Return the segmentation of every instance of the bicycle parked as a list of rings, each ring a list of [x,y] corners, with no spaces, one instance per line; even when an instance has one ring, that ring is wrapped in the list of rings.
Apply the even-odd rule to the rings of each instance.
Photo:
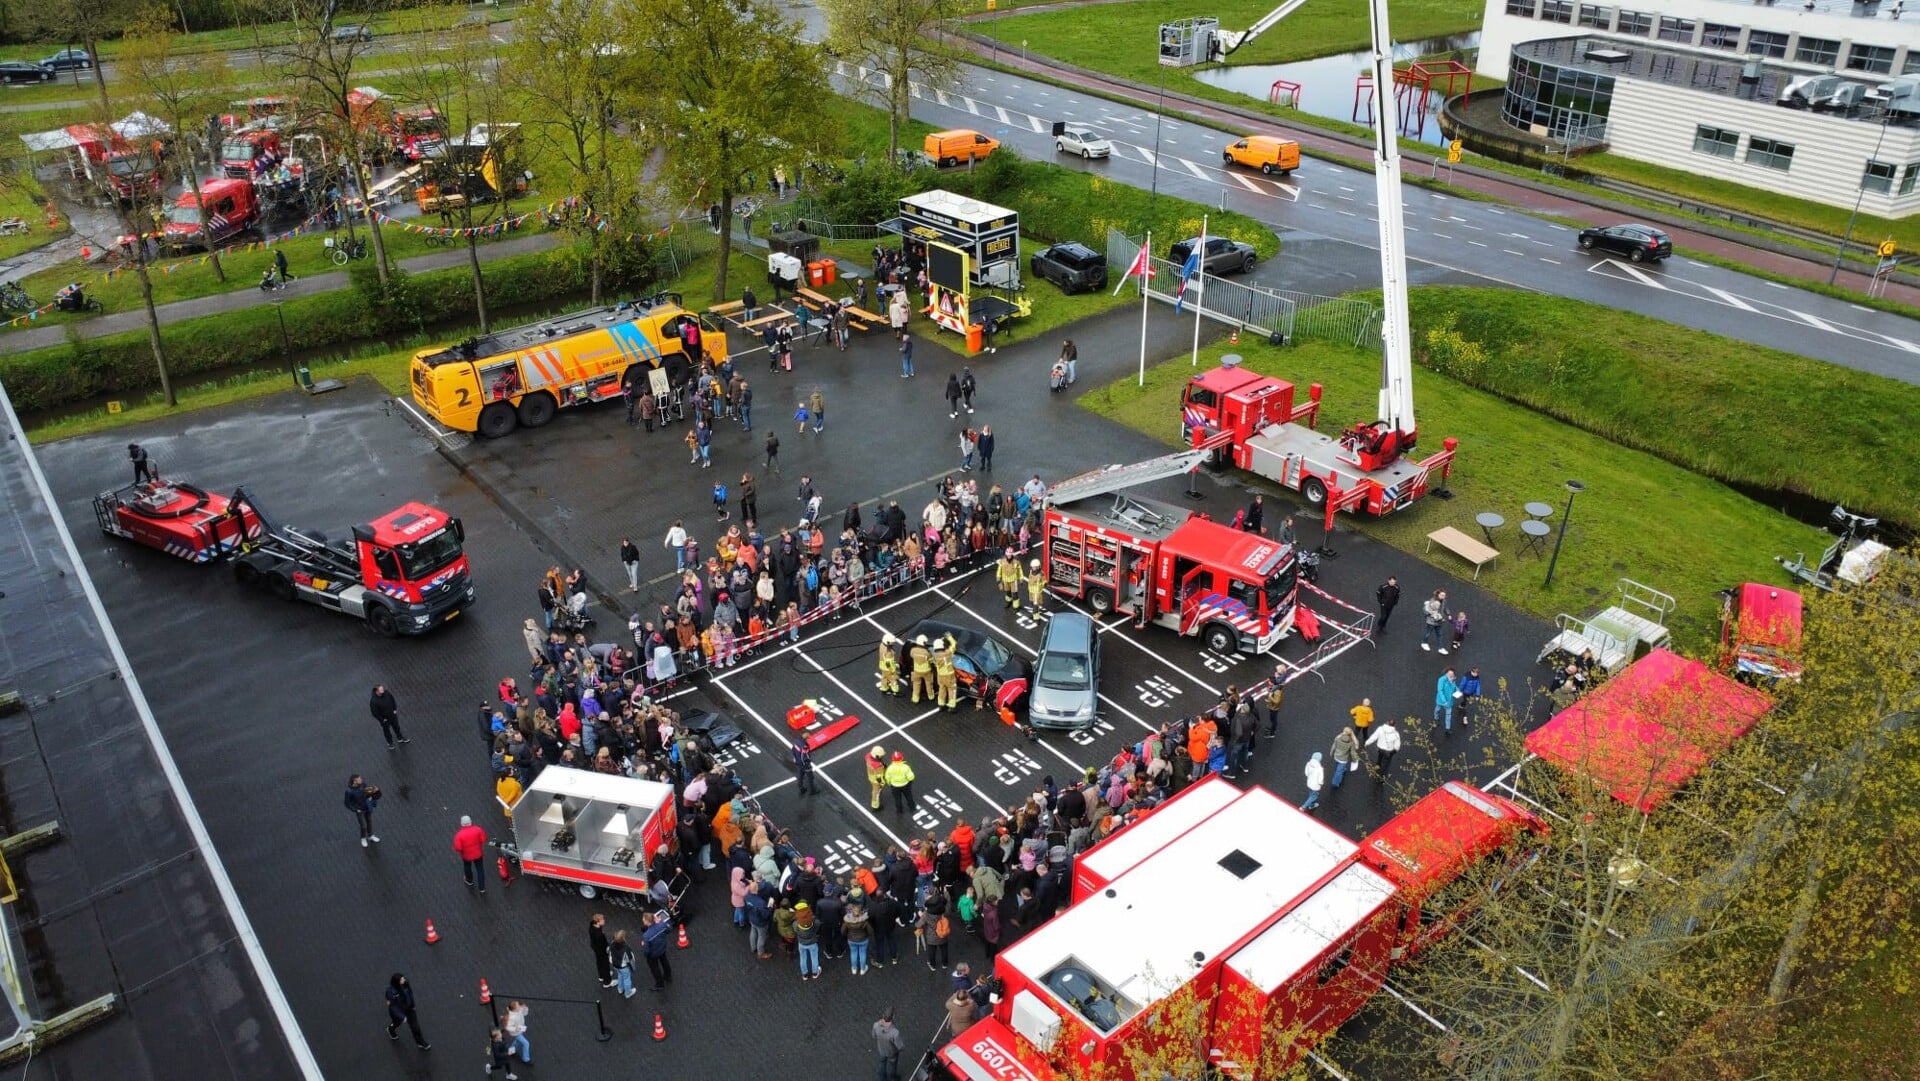
[[[336,242],[333,238],[328,238],[327,245],[330,249],[329,257],[334,264],[344,266],[351,260],[367,258],[367,245],[365,239],[356,237],[345,241]]]

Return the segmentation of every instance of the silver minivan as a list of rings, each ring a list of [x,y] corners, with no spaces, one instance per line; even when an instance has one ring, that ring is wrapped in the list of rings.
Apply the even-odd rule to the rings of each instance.
[[[1030,724],[1037,728],[1080,730],[1092,727],[1097,716],[1100,645],[1095,623],[1090,617],[1076,612],[1054,613],[1047,626],[1035,670],[1028,703]]]

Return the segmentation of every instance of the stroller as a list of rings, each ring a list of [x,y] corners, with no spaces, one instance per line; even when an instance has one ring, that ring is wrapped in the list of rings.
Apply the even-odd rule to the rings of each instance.
[[[1061,392],[1067,385],[1068,370],[1065,361],[1057,361],[1051,368],[1049,379],[1050,392]]]
[[[553,610],[552,629],[569,634],[584,631],[596,621],[588,612],[589,596],[584,591],[575,593],[564,603]]]
[[[103,310],[102,302],[95,298],[87,296],[81,285],[74,283],[60,290],[54,297],[57,310],[63,312],[99,312]]]

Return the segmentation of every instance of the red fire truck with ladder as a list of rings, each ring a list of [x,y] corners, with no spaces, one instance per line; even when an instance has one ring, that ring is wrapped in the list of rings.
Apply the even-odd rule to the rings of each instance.
[[[229,498],[180,482],[155,479],[99,494],[93,504],[101,530],[197,563],[231,559],[238,581],[258,585],[281,598],[304,600],[363,620],[370,629],[384,636],[421,634],[450,620],[473,604],[475,596],[460,520],[426,504],[406,503],[369,523],[352,527],[350,541],[331,541],[324,533],[277,524],[243,486]]]
[[[1325,508],[1329,529],[1336,511],[1358,509],[1377,516],[1398,510],[1446,482],[1459,441],[1444,438],[1441,451],[1423,460],[1411,459],[1418,437],[1414,408],[1399,154],[1392,123],[1374,123],[1378,233],[1383,282],[1382,376],[1376,421],[1351,426],[1338,439],[1315,430],[1323,389],[1314,383],[1306,403],[1296,403],[1294,383],[1241,370],[1235,357],[1224,358],[1221,368],[1194,377],[1182,391],[1183,442],[1228,457],[1233,465],[1301,492],[1309,504]],[[1373,73],[1377,86],[1394,86],[1391,55],[1376,44]],[[1388,41],[1384,0],[1372,3],[1376,43]]]
[[[1380,990],[1392,965],[1411,958],[1449,931],[1469,908],[1450,906],[1446,887],[1479,861],[1519,855],[1525,837],[1544,828],[1540,820],[1517,804],[1460,782],[1447,782],[1357,844],[1263,788],[1240,791],[1214,775],[1188,789],[1077,858],[1073,906],[998,954],[994,972],[1002,987],[993,1012],[936,1052],[951,1076],[969,1081],[1063,1081],[1071,1076],[1137,1081],[1133,1063],[1174,1040],[1202,1039],[1215,1070],[1238,1081],[1279,1077]]]
[[[1198,635],[1215,653],[1267,652],[1293,627],[1297,587],[1294,549],[1274,539],[1228,527],[1177,507],[1124,493],[1125,488],[1190,472],[1204,460],[1206,452],[1193,449],[1138,463],[1091,471],[1055,484],[1047,492],[1043,528],[1043,568],[1051,591],[1081,601],[1101,616],[1116,612],[1132,616],[1135,624],[1157,623],[1184,635]]]

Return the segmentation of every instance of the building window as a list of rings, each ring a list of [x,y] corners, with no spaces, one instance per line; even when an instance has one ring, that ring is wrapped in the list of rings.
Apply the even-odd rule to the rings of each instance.
[[[1694,20],[1662,16],[1659,21],[1658,39],[1664,41],[1687,43],[1692,42],[1696,25]]]
[[[1605,30],[1611,25],[1612,9],[1608,7],[1582,4],[1579,9],[1578,21],[1581,26],[1591,28]]]
[[[1540,10],[1540,18],[1545,21],[1561,23],[1571,23],[1573,19],[1573,5],[1572,0],[1543,0]]]
[[[1740,138],[1739,132],[1706,126],[1697,126],[1693,146],[1695,152],[1731,159],[1735,158]]]
[[[1653,24],[1653,18],[1650,14],[1623,10],[1619,14],[1616,24],[1615,33],[1643,37],[1650,35]]]
[[[1732,51],[1737,50],[1741,28],[1736,25],[1716,24],[1708,22],[1704,25],[1701,45],[1705,47]]]
[[[1861,190],[1890,195],[1898,167],[1895,163],[1869,160],[1865,165],[1861,182]]]
[[[1800,37],[1794,58],[1797,62],[1821,66],[1832,66],[1838,57],[1839,42],[1827,39]]]
[[[1771,139],[1756,137],[1750,138],[1746,159],[1747,163],[1781,171],[1789,171],[1795,147],[1793,144]]]
[[[1903,168],[1899,188],[1899,194],[1904,195],[1913,194],[1920,183],[1920,163],[1909,163]]]
[[[1920,73],[1920,48],[1910,48],[1902,66],[1902,74],[1913,74]]]
[[[1508,15],[1527,18],[1535,17],[1536,0],[1507,0],[1505,10]]]
[[[1789,34],[1782,32],[1775,32],[1756,30],[1751,30],[1748,37],[1747,54],[1775,58],[1784,58],[1787,54]]]
[[[1890,73],[1895,50],[1891,47],[1873,46],[1854,44],[1849,48],[1845,66],[1849,70],[1883,74]]]

